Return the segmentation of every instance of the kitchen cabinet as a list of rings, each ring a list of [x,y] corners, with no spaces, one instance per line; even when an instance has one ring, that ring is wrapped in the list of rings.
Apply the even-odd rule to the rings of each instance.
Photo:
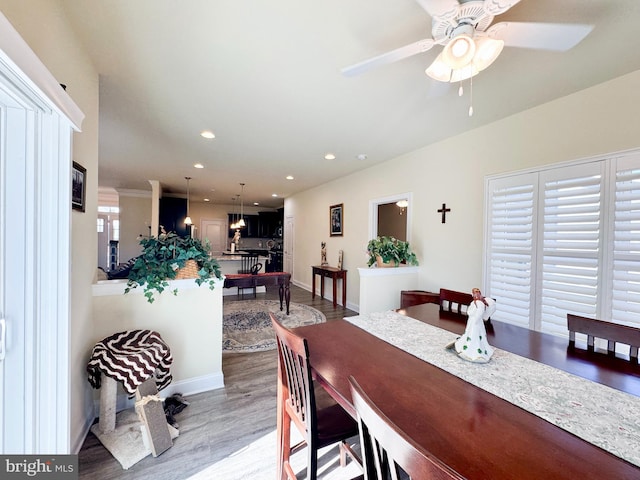
[[[272,238],[281,237],[282,217],[282,213],[280,212],[264,211],[266,212],[259,212],[260,226],[259,224],[260,231],[259,236],[263,238]]]
[[[256,238],[260,237],[259,226],[259,215],[244,215],[245,227],[241,228],[241,238]],[[230,226],[235,220],[239,220],[238,215],[228,214],[229,224]],[[229,229],[229,238],[233,238],[236,229]]]
[[[166,232],[172,231],[181,236],[186,236],[188,233],[184,220],[186,218],[187,208],[187,200],[183,198],[169,197],[161,197],[159,204],[159,225],[163,226]]]

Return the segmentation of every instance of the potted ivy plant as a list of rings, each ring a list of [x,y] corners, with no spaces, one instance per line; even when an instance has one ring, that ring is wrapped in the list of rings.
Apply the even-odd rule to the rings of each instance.
[[[403,263],[416,266],[419,265],[416,255],[412,251],[408,242],[399,240],[393,237],[387,236],[379,236],[368,241],[367,252],[369,256],[368,266],[372,266],[374,263],[381,267],[396,267]]]
[[[144,294],[150,304],[154,302],[154,291],[161,294],[169,285],[168,280],[179,278],[194,278],[196,283],[200,286],[207,281],[210,289],[214,288],[216,279],[222,279],[220,267],[217,261],[209,255],[210,247],[207,239],[204,244],[199,240],[189,236],[181,237],[174,232],[161,233],[158,237],[143,238],[140,242],[143,248],[142,254],[137,258],[129,273],[125,295],[133,288],[140,286],[144,288]],[[190,270],[191,274],[185,275],[181,274],[186,270]],[[172,293],[177,296],[177,288]]]

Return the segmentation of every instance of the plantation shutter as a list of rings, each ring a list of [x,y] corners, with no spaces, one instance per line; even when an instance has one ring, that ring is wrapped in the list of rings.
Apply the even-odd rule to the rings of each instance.
[[[498,320],[528,328],[532,303],[532,286],[534,282],[534,252],[533,248],[535,211],[534,204],[536,192],[537,174],[527,174],[509,178],[491,180],[488,184],[487,209],[488,217],[487,256],[485,261],[486,269],[485,273],[487,294],[497,300],[498,309],[492,317]]]
[[[615,174],[615,187],[613,239],[612,265],[611,321],[636,327],[640,327],[640,156],[636,155],[622,159],[617,159],[617,170]]]
[[[544,332],[567,335],[566,313],[572,313],[592,317],[596,317],[601,245],[600,235],[603,220],[601,210],[603,185],[602,162],[596,162],[546,171],[541,173],[543,212],[541,279],[539,297],[540,308],[539,323],[535,328]]]

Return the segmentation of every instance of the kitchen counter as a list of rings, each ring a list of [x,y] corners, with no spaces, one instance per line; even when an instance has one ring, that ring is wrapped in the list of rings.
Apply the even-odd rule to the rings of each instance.
[[[243,255],[246,255],[252,252],[248,251],[239,250],[232,253],[231,251],[224,251],[221,256],[217,256],[213,257],[220,262],[235,261],[240,261]],[[264,265],[264,262],[268,260],[269,257],[266,255],[258,255],[258,261]],[[237,273],[236,271],[232,273]]]

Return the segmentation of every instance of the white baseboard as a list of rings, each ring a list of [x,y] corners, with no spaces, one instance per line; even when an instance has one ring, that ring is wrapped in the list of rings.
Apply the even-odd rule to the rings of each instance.
[[[177,393],[181,393],[184,397],[191,395],[224,387],[224,381],[223,372],[187,379],[176,382],[173,382],[164,389],[158,393],[161,398],[165,398]],[[129,408],[133,408],[135,404],[135,398],[130,399],[126,393],[119,390],[117,398],[116,409],[118,412]],[[95,415],[96,419],[99,415],[99,398],[94,401]]]
[[[312,290],[311,285],[305,284],[301,282],[293,280],[292,279],[291,283],[309,292],[313,291]],[[359,312],[359,305],[347,301],[347,303],[346,308],[347,308],[354,311]],[[316,295],[319,295],[319,285],[317,290]],[[337,304],[340,304],[339,299],[338,300]]]
[[[85,418],[84,424],[78,433],[76,438],[72,439],[70,447],[70,454],[78,454],[90,430],[90,428],[94,422],[95,416],[96,407],[93,405],[93,410],[89,409],[85,414],[84,418]]]

